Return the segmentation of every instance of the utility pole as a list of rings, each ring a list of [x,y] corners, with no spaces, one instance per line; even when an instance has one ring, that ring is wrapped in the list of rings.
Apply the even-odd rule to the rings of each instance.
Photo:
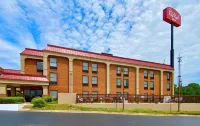
[[[180,91],[182,83],[181,85],[182,82],[181,81],[181,66],[182,58],[179,53],[178,62],[178,112],[180,112],[180,93],[182,91]]]

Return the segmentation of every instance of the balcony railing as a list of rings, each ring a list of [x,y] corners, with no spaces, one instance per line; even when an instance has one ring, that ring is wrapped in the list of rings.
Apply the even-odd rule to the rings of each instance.
[[[138,95],[128,94],[124,94],[125,102],[126,103],[178,103],[178,96],[176,95]],[[76,102],[79,103],[122,103],[123,95],[115,94],[100,94],[96,95],[92,94],[77,94],[76,98]],[[184,95],[180,96],[180,102],[183,103],[200,103],[200,95]]]

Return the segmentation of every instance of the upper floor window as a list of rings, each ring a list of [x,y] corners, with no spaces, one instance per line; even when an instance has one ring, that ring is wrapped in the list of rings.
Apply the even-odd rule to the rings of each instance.
[[[144,81],[144,89],[148,89],[148,81]]]
[[[152,80],[150,83],[150,89],[153,90],[154,90],[154,82]]]
[[[92,87],[97,87],[98,79],[96,76],[92,76]]]
[[[97,64],[92,64],[92,73],[97,73],[98,69],[98,68]]]
[[[129,86],[129,80],[128,79],[124,79],[124,88],[128,88]]]
[[[50,68],[55,69],[57,68],[57,59],[55,58],[50,58]]]
[[[128,72],[128,68],[124,68],[124,76],[128,76],[129,70]]]
[[[154,77],[154,71],[150,71],[150,78],[153,79]]]
[[[82,70],[85,72],[88,72],[88,62],[83,62]]]
[[[84,75],[82,77],[82,82],[83,86],[88,86],[88,76]]]
[[[121,67],[117,66],[116,70],[116,74],[120,76],[121,74]]]
[[[120,78],[116,78],[116,86],[117,88],[121,88],[121,79]]]
[[[51,72],[50,75],[50,83],[52,84],[56,84],[57,82],[57,73],[55,73]]]
[[[167,90],[170,91],[170,83],[167,83]]]
[[[170,73],[167,73],[167,80],[170,80]]]
[[[148,78],[148,71],[146,70],[144,70],[144,78]]]
[[[41,61],[37,61],[37,72],[43,72],[43,62]]]

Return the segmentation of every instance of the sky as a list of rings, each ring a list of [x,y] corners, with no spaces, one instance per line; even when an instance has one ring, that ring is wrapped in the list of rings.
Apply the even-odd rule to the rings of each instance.
[[[183,85],[186,85],[193,82],[200,83],[200,4],[200,0],[0,0],[0,66],[4,68],[20,69],[20,53],[26,48],[44,49],[47,44],[53,44],[78,49],[97,52],[103,52],[112,53],[113,55],[161,63],[170,64],[170,25],[162,20],[162,12],[165,7],[174,7],[182,16],[182,26],[174,29],[175,68],[175,83],[177,83],[178,62],[177,58],[179,54],[182,56],[181,69]]]

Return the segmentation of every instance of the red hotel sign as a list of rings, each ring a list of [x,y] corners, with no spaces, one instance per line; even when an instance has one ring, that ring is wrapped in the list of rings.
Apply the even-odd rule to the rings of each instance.
[[[170,7],[168,7],[164,9],[163,12],[163,20],[171,24],[172,24],[173,22],[174,26],[178,27],[181,26],[181,15],[174,9]]]

